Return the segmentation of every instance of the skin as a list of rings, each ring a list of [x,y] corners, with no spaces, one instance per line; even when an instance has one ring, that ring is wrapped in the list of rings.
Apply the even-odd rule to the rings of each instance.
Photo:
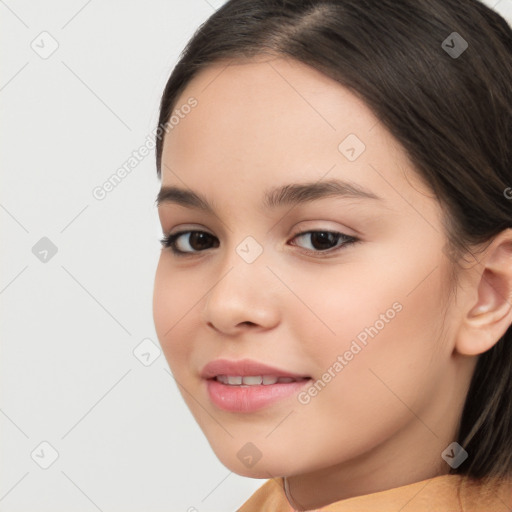
[[[185,229],[206,231],[214,237],[204,251],[183,234],[179,248],[197,252],[191,256],[174,256],[169,248],[162,250],[155,277],[153,310],[156,331],[167,360],[184,399],[220,461],[233,472],[253,478],[287,477],[290,502],[299,510],[319,507],[342,499],[396,487],[447,473],[450,468],[440,454],[456,437],[458,422],[478,355],[492,347],[511,323],[510,232],[504,232],[468,266],[460,269],[460,280],[455,297],[449,293],[450,260],[446,253],[440,204],[415,172],[403,149],[359,98],[333,80],[291,59],[269,56],[244,61],[216,63],[203,70],[188,85],[176,103],[177,109],[193,95],[199,104],[164,137],[162,184],[187,188],[205,195],[214,206],[216,215],[174,204],[160,204],[157,210],[164,235]],[[354,339],[397,302],[403,307],[308,404],[300,404],[295,395],[254,413],[232,413],[218,409],[209,399],[200,372],[207,362],[220,357],[231,359],[249,358],[318,380],[349,347]],[[262,207],[263,191],[272,186],[334,178],[351,181],[381,196],[381,200],[331,197],[273,211]],[[293,237],[307,230],[335,231],[360,238],[357,244],[335,247],[326,258],[310,235]],[[353,132],[367,147],[353,163],[337,149],[341,141]],[[260,244],[264,252],[252,263],[245,262],[235,250],[249,234]],[[263,456],[252,468],[245,467],[236,454],[246,442],[254,443]]]

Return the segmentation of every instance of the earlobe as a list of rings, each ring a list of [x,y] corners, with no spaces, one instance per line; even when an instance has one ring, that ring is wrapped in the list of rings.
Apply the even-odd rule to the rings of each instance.
[[[467,271],[476,274],[476,278],[472,281],[477,289],[477,299],[468,304],[468,311],[462,319],[462,323],[456,341],[456,351],[464,355],[477,355],[485,352],[494,346],[505,333],[512,323],[512,229],[507,229],[497,235],[481,257],[479,263]]]

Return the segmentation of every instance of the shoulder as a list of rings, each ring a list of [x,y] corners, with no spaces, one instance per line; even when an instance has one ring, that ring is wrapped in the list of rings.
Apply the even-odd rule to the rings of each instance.
[[[484,478],[478,479],[465,476],[460,478],[458,485],[458,494],[460,501],[461,509],[465,511],[471,511],[475,510],[489,512],[500,511],[508,511],[512,510],[512,476],[504,478]]]

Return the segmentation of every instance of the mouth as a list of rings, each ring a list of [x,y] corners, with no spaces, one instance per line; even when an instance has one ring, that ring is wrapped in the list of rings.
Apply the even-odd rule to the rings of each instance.
[[[200,374],[206,387],[205,391],[211,403],[221,410],[236,413],[251,413],[270,406],[282,404],[299,392],[313,380],[310,376],[296,373],[255,360],[249,359],[234,360],[226,359],[216,359],[205,365]]]
[[[253,413],[263,409],[267,409],[272,406],[277,407],[289,404],[291,399],[312,383],[311,377],[280,377],[273,375],[245,376],[221,374],[205,380],[206,386],[206,392],[212,404],[223,411],[240,414]]]

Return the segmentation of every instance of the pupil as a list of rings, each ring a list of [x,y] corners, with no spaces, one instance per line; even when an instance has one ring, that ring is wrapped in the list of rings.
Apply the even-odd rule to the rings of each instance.
[[[336,240],[329,240],[333,238],[336,238],[336,234],[332,233],[322,232],[315,232],[311,234],[312,240],[312,244],[315,248],[320,249],[328,249],[332,247],[332,244],[335,244]],[[320,247],[317,246],[320,245]]]
[[[207,239],[209,235],[206,233],[196,232],[194,232],[190,234],[189,242],[191,246],[194,250],[200,250],[205,247],[205,242],[207,246]]]

